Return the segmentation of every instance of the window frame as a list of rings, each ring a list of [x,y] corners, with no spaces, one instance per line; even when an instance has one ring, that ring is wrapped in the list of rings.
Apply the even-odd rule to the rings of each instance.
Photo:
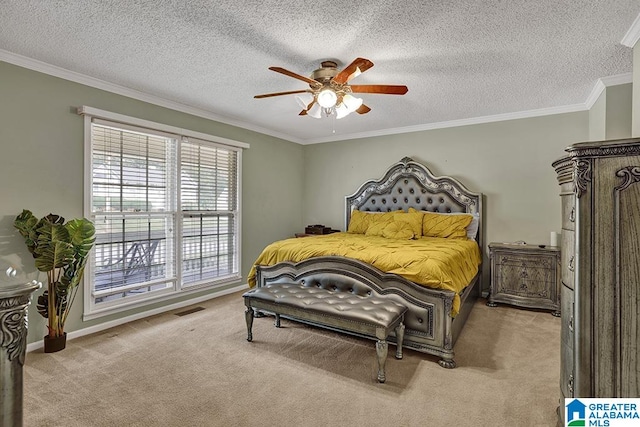
[[[174,216],[174,238],[173,247],[175,274],[174,287],[155,292],[144,293],[112,303],[96,304],[91,280],[93,276],[92,263],[87,263],[83,283],[84,303],[83,320],[87,321],[120,312],[172,299],[207,289],[214,289],[241,280],[241,257],[242,179],[242,151],[251,147],[246,143],[160,123],[86,106],[77,108],[77,114],[84,116],[84,197],[83,208],[85,217],[93,219],[92,204],[93,178],[92,157],[92,125],[95,119],[97,123],[110,122],[115,126],[138,131],[147,131],[154,134],[164,134],[176,139],[175,166],[176,175],[174,185],[176,205],[169,213]],[[183,142],[189,142],[190,139],[198,140],[209,146],[235,151],[237,156],[236,177],[237,204],[234,231],[236,247],[234,263],[238,266],[237,272],[224,277],[202,281],[196,285],[184,285],[182,277],[182,238],[182,228],[183,218],[190,212],[181,210],[181,147]]]

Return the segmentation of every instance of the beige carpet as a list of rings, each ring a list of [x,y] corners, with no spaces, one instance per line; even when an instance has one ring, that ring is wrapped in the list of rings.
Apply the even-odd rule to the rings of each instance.
[[[26,359],[24,412],[25,426],[301,426],[555,426],[559,389],[559,344],[560,320],[548,313],[503,306],[490,308],[478,301],[455,348],[458,367],[450,371],[437,365],[437,358],[406,349],[402,361],[393,357],[395,347],[390,346],[386,384],[377,384],[374,342],[314,328],[283,320],[283,329],[274,328],[271,316],[254,320],[254,342],[247,343],[243,301],[239,293],[198,304],[206,309],[182,317],[168,313],[120,326],[104,332],[70,341],[62,352],[44,355],[41,350],[29,353]]]

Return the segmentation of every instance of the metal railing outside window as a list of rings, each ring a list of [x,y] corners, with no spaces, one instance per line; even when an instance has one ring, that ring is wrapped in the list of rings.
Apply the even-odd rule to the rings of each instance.
[[[223,284],[240,279],[239,266],[239,178],[241,149],[193,137],[90,117],[90,138],[89,215],[96,227],[96,243],[92,256],[85,300],[85,312],[99,312],[111,308],[154,299],[158,296]]]

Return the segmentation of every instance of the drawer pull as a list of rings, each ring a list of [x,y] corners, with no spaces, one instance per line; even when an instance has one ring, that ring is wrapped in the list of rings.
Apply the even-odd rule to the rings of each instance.
[[[574,318],[572,315],[569,319],[568,324],[569,329],[572,333],[574,331],[574,327],[573,322],[574,322]]]
[[[574,270],[574,260],[575,256],[573,255],[572,255],[569,261],[568,265],[568,269],[573,272]]]
[[[569,378],[568,385],[568,389],[570,396],[566,396],[569,397],[573,397],[574,391],[574,378],[572,373]]]
[[[575,222],[575,207],[576,206],[572,207],[569,217],[569,221],[571,222]]]

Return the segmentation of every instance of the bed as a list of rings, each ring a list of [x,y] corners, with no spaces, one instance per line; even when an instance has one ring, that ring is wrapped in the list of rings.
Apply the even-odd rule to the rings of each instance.
[[[406,305],[404,347],[441,357],[437,363],[446,368],[455,368],[454,345],[475,302],[482,291],[482,194],[473,192],[452,177],[436,177],[423,165],[406,157],[390,167],[381,179],[364,182],[356,192],[346,198],[345,224],[347,232],[323,236],[288,239],[269,245],[257,260],[249,275],[249,286],[268,286],[274,283],[296,283],[302,286],[316,286],[338,292],[347,292],[363,296],[371,295],[384,296]],[[457,240],[455,251],[473,253],[473,260],[465,263],[476,265],[462,275],[455,264],[423,279],[421,262],[391,259],[391,264],[380,264],[380,259],[388,260],[391,256],[378,254],[377,243],[370,243],[373,256],[361,241],[381,242],[388,240],[393,247],[394,255],[408,247],[418,246],[418,250],[431,251],[435,249],[420,249],[421,244],[449,245],[454,239],[416,236],[406,239],[405,232],[414,225],[398,227],[394,224],[392,238],[385,239],[390,228],[388,220],[382,234],[373,233],[370,240],[368,235],[374,223],[385,215],[406,220],[404,213],[416,215],[416,211],[430,217],[449,217],[468,218],[470,213],[474,220],[465,223],[466,236]],[[358,229],[361,224],[356,219],[370,219],[366,238]],[[304,245],[303,255],[291,248],[296,245]],[[430,252],[422,255],[423,259],[438,259]],[[324,252],[316,248],[324,245],[335,248]],[[448,273],[461,277],[449,278]],[[388,339],[394,343],[394,334]]]

